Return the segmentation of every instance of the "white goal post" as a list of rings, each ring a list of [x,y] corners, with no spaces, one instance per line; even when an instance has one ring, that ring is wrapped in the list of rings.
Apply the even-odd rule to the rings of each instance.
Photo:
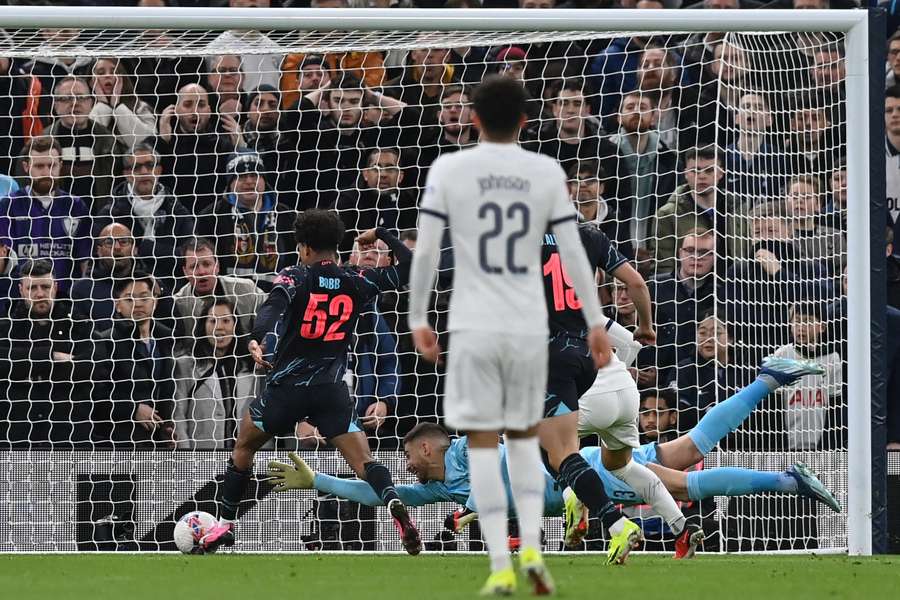
[[[872,554],[872,426],[871,409],[872,337],[870,212],[868,208],[872,187],[869,160],[881,161],[881,156],[870,156],[870,111],[874,109],[870,96],[869,13],[863,10],[792,11],[776,10],[561,10],[335,9],[231,9],[108,7],[104,8],[0,6],[0,24],[7,30],[34,31],[45,28],[114,31],[168,30],[183,32],[187,44],[196,31],[255,30],[296,35],[291,51],[328,51],[327,32],[345,32],[356,41],[339,43],[342,48],[376,49],[412,47],[405,34],[484,32],[494,33],[505,43],[533,32],[563,32],[563,39],[617,32],[639,33],[770,32],[833,32],[845,35],[846,87],[846,160],[848,207],[846,225],[846,261],[849,272],[846,328],[848,393],[847,499],[846,514],[847,552],[852,555]],[[106,52],[138,56],[153,50],[121,43],[114,34],[94,38],[90,49],[96,57]],[[33,56],[38,46],[23,36],[24,46],[6,46],[6,55]],[[248,46],[244,54],[265,54],[275,48]],[[428,44],[439,45],[435,37],[428,37]],[[175,52],[175,47],[160,52]]]

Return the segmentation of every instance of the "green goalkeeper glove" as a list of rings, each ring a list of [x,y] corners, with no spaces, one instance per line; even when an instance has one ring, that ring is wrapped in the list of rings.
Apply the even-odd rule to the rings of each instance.
[[[273,492],[282,492],[291,489],[313,489],[315,473],[301,458],[299,458],[294,452],[290,452],[288,456],[294,465],[272,461],[268,465],[267,473],[269,482],[275,485]]]

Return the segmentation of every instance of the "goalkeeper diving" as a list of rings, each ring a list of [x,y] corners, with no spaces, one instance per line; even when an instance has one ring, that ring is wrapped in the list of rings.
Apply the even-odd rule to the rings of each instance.
[[[817,500],[838,513],[841,505],[805,464],[798,462],[781,472],[761,471],[736,467],[723,467],[687,472],[683,471],[699,463],[721,440],[740,425],[764,398],[782,386],[791,384],[805,375],[822,373],[821,367],[812,361],[767,357],[754,382],[711,409],[691,431],[670,442],[644,444],[634,451],[633,460],[652,469],[675,498],[684,501],[696,501],[716,496],[737,496],[768,492],[792,494]],[[418,506],[441,502],[455,502],[477,513],[470,491],[466,437],[452,439],[441,426],[431,423],[421,423],[414,428],[403,438],[408,471],[419,480],[416,484],[395,486],[398,494],[406,506]],[[315,472],[300,458],[291,453],[292,464],[271,462],[268,469],[269,479],[277,493],[292,489],[311,489],[370,506],[383,505],[382,501],[365,481],[344,479]],[[647,503],[640,495],[604,468],[599,447],[586,447],[579,452],[600,476],[609,497],[622,505],[639,505]],[[567,492],[545,471],[545,516],[565,516]],[[504,449],[500,444],[501,455],[504,459],[502,474],[509,496],[510,492]],[[695,547],[682,557],[692,557]]]

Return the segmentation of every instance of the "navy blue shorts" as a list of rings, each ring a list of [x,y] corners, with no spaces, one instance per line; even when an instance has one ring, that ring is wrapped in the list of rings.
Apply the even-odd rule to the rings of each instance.
[[[573,337],[558,336],[551,339],[549,347],[549,366],[547,390],[545,399],[544,418],[559,416],[578,411],[578,402],[581,396],[593,385],[597,372],[592,356],[585,340]]]
[[[346,384],[342,382],[310,386],[295,376],[287,376],[274,384],[268,383],[266,388],[251,404],[249,408],[251,419],[258,428],[272,435],[284,435],[293,433],[298,422],[305,420],[316,426],[323,437],[330,439],[346,433],[361,430],[356,423],[356,415],[355,404],[351,398]]]

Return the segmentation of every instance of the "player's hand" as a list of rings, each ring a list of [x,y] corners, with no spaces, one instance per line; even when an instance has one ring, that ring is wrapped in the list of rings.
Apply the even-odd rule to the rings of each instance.
[[[138,403],[134,415],[134,420],[140,424],[146,431],[152,432],[158,427],[163,425],[163,420],[159,414],[149,405],[144,403]]]
[[[356,241],[359,245],[362,250],[368,249],[376,243],[377,239],[376,228],[365,231],[356,237]]]
[[[367,407],[364,417],[360,421],[366,429],[377,430],[384,422],[388,413],[388,405],[382,401],[376,401]]]
[[[264,359],[265,347],[255,340],[251,340],[248,345],[248,349],[256,365],[266,370],[272,369],[273,365]]]
[[[653,326],[640,326],[635,331],[633,335],[634,339],[644,345],[654,345],[656,342],[656,333],[652,327]]]
[[[415,347],[425,360],[434,364],[438,364],[442,350],[439,344],[437,335],[431,328],[426,326],[417,328],[411,331]]]
[[[611,359],[612,355],[612,348],[605,327],[599,325],[591,328],[587,338],[588,345],[591,350],[595,365],[598,369],[607,365]]]
[[[300,458],[295,453],[291,452],[287,455],[294,465],[273,461],[269,462],[267,470],[268,482],[274,485],[273,492],[282,492],[291,489],[312,489],[314,484],[315,472]]]

